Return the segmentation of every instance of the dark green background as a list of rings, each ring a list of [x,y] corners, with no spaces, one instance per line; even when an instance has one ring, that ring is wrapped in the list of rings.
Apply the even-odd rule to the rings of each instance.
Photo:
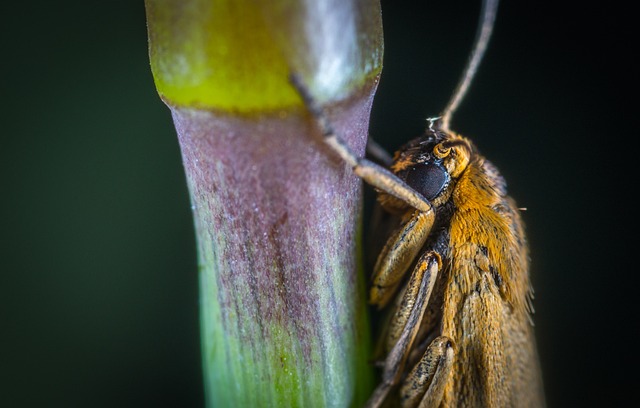
[[[155,92],[148,61],[143,1],[25,2],[4,2],[0,9],[1,190],[0,325],[0,407],[133,407],[148,406],[201,407],[203,403],[199,355],[197,279],[192,221],[178,144],[168,111]],[[454,128],[469,136],[506,176],[513,196],[524,208],[532,250],[537,334],[550,407],[599,405],[622,406],[631,401],[637,382],[635,371],[638,321],[635,294],[631,294],[637,269],[628,264],[637,209],[625,193],[636,188],[630,168],[636,155],[631,143],[637,134],[622,98],[632,94],[630,75],[633,66],[624,57],[637,52],[626,13],[581,5],[503,1],[491,47],[467,99],[454,119]],[[391,150],[420,133],[427,117],[436,115],[446,102],[465,61],[474,34],[479,5],[474,2],[431,2],[418,6],[387,1],[382,4],[385,27],[385,67],[373,113],[371,134]]]

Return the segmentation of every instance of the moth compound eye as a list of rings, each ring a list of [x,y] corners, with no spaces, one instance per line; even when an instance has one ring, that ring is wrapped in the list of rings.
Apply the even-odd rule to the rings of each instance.
[[[432,163],[420,164],[408,170],[405,181],[411,187],[420,193],[429,200],[431,200],[438,196],[449,180],[449,175],[441,166]]]

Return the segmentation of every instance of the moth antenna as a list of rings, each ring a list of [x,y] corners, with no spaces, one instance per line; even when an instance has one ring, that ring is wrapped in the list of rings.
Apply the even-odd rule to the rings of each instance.
[[[481,13],[473,48],[466,66],[456,88],[442,114],[442,125],[441,127],[444,131],[449,132],[449,125],[452,117],[462,101],[475,75],[487,48],[494,26],[499,0],[483,0]]]

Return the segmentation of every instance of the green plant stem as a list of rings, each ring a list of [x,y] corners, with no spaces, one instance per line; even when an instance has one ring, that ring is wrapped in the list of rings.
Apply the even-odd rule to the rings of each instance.
[[[233,407],[245,406],[334,407],[360,406],[372,390],[373,368],[369,362],[371,349],[363,274],[359,262],[359,226],[361,213],[361,181],[325,144],[287,78],[292,69],[303,76],[324,106],[335,129],[357,153],[363,155],[367,137],[369,115],[381,67],[382,45],[379,5],[371,1],[324,2],[300,1],[255,2],[147,0],[151,63],[158,92],[170,108],[178,136],[194,213],[200,270],[203,368],[208,406]]]

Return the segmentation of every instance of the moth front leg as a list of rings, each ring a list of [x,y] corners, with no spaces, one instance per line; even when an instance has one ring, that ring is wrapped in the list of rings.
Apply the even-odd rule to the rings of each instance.
[[[404,381],[400,391],[400,397],[402,408],[413,408],[417,407],[424,408],[438,407],[443,397],[445,387],[450,377],[452,370],[454,354],[453,343],[447,336],[440,336],[433,340],[430,344],[419,362],[415,366]]]
[[[414,260],[424,244],[432,228],[435,218],[435,212],[431,210],[426,212],[415,211],[408,220],[389,238],[382,251],[374,268],[373,283],[370,294],[370,303],[376,305],[381,308],[385,306],[391,298],[406,271]]]
[[[420,211],[426,212],[433,211],[433,207],[429,201],[390,171],[383,167],[364,158],[357,157],[341,137],[335,131],[318,103],[298,75],[291,73],[290,78],[291,84],[295,87],[322,133],[324,143],[343,159],[353,170],[356,175],[375,188],[401,200],[410,206]],[[383,162],[389,158],[382,158]]]
[[[423,254],[418,261],[408,282],[401,301],[390,324],[388,336],[388,342],[392,342],[393,346],[385,360],[382,381],[368,401],[366,406],[371,408],[380,406],[393,386],[397,384],[406,360],[419,329],[441,265],[441,257],[435,251],[428,251]]]

